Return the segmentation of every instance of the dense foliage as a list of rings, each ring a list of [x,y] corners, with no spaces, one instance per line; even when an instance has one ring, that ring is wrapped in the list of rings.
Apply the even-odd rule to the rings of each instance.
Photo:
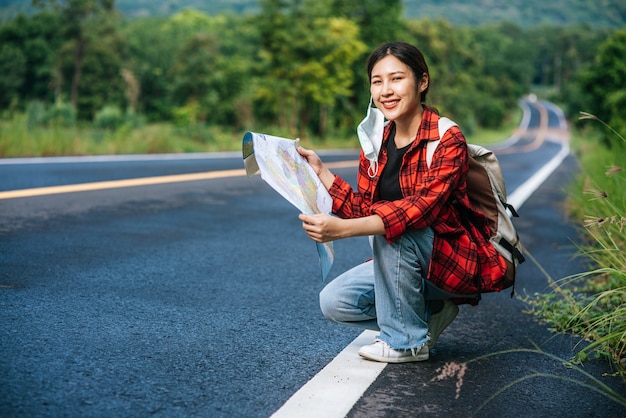
[[[546,24],[561,26],[569,26],[579,24],[590,24],[596,27],[610,27],[617,28],[626,25],[626,4],[621,0],[566,0],[562,1],[526,0],[464,0],[452,1],[430,0],[404,0],[406,18],[437,18],[444,17],[455,25],[479,25],[504,21],[513,22],[524,27],[528,27]]]
[[[626,108],[626,28],[616,32],[601,45],[595,58],[591,65],[580,74],[580,88],[589,94],[583,95],[587,100],[579,105],[585,110],[596,115],[602,115],[603,119],[607,121],[610,126],[618,132],[626,132],[626,116],[624,112]],[[611,144],[607,137],[606,143]]]
[[[538,88],[551,94],[552,99],[574,104],[598,103],[600,111],[619,110],[625,93],[619,91],[624,81],[616,76],[611,84],[593,82],[595,77],[607,77],[604,72],[624,66],[623,40],[619,31],[579,26],[540,26],[528,28],[507,22],[481,26],[455,26],[445,20],[405,19],[401,0],[259,0],[256,13],[210,15],[192,8],[171,15],[124,19],[116,7],[123,0],[31,0],[37,13],[20,15],[0,26],[0,113],[6,118],[23,111],[32,116],[29,123],[44,125],[93,122],[102,127],[104,119],[117,121],[109,127],[166,121],[181,127],[220,126],[227,130],[254,129],[301,137],[348,137],[364,113],[369,97],[364,67],[368,51],[386,40],[404,39],[421,47],[431,67],[430,103],[460,123],[468,134],[476,127],[498,127],[521,95]],[[597,60],[598,46],[609,38]],[[609,103],[605,99],[607,91],[611,92]]]
[[[455,25],[480,25],[505,21],[512,22],[524,27],[529,27],[544,24],[567,26],[578,24],[589,24],[599,28],[618,28],[626,25],[626,6],[622,0],[556,0],[548,2],[541,0],[402,0],[403,17],[409,19],[445,19]],[[260,9],[258,0],[182,0],[172,1],[138,0],[117,0],[117,7],[124,16],[130,18],[172,15],[184,9],[192,8],[210,14],[230,13],[239,14],[257,14]],[[5,0],[0,8],[0,22],[11,19],[19,13],[33,11],[29,0]]]

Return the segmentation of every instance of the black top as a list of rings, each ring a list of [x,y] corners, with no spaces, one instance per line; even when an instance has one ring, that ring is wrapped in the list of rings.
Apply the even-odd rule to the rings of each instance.
[[[395,124],[391,129],[386,146],[388,160],[380,176],[379,185],[379,196],[381,200],[392,201],[402,199],[403,195],[400,188],[399,176],[400,168],[402,164],[403,157],[411,144],[409,144],[399,149],[396,147],[395,140]]]

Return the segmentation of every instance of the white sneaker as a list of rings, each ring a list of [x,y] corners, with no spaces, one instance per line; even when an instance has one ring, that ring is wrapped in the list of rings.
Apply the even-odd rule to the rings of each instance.
[[[441,311],[431,316],[431,317],[428,323],[429,329],[429,334],[428,332],[429,339],[426,344],[429,348],[433,348],[440,334],[448,327],[458,314],[459,310],[458,306],[450,300],[444,300],[444,305]]]
[[[429,356],[429,347],[425,344],[417,348],[405,350],[397,350],[392,348],[385,342],[377,338],[372,344],[360,348],[358,354],[366,359],[380,362],[393,363],[411,362],[428,360]]]

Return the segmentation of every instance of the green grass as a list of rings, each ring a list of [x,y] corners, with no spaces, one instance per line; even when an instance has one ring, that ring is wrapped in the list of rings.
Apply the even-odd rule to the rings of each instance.
[[[469,143],[473,143],[478,145],[487,146],[501,142],[511,137],[518,127],[522,117],[522,112],[521,108],[515,108],[506,119],[501,127],[494,129],[476,128],[474,132],[470,135],[466,135],[466,138]]]
[[[626,254],[624,250],[626,243],[626,173],[621,165],[626,148],[626,140],[614,131],[609,134],[614,138],[611,148],[604,146],[597,135],[588,130],[585,135],[574,137],[574,148],[581,165],[581,174],[570,186],[568,197],[568,207],[572,217],[579,226],[582,242],[579,246],[579,256],[585,259],[589,266],[587,271],[557,280],[547,277],[553,292],[526,299],[535,315],[558,332],[566,332],[580,335],[588,344],[582,344],[577,354],[577,361],[584,361],[590,358],[605,358],[610,360],[616,374],[626,378]],[[599,120],[594,117],[584,117],[584,119]]]
[[[85,125],[79,125],[67,127],[57,126],[29,126],[25,115],[19,114],[14,116],[9,120],[0,120],[0,157],[31,157],[54,156],[120,154],[157,153],[173,153],[240,150],[243,133],[225,130],[217,127],[196,126],[178,127],[171,124],[150,124],[135,128],[124,125],[115,130],[98,129]]]
[[[26,114],[15,114],[10,118],[0,119],[0,157],[27,157],[116,154],[173,153],[223,151],[240,151],[244,130],[228,129],[222,127],[198,125],[180,127],[170,123],[153,123],[135,127],[124,125],[116,129],[99,129],[87,124],[77,124],[73,126],[42,126],[30,123]],[[516,109],[500,129],[477,129],[467,141],[486,146],[505,140],[516,130],[521,116],[521,110]],[[302,137],[303,146],[315,149],[356,149],[360,146],[355,132],[346,132],[323,139],[312,137]],[[291,137],[277,128],[259,128],[253,130],[278,136]]]

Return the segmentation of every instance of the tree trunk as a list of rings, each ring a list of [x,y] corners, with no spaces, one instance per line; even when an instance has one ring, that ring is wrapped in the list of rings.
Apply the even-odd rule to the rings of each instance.
[[[299,126],[297,126],[298,131],[299,135],[306,135],[309,124],[311,119],[312,111],[312,104],[310,104],[305,101],[303,105],[301,106],[300,111]]]
[[[280,93],[279,98],[279,128],[283,128],[287,126],[287,113],[285,95]]]
[[[75,109],[77,109],[77,101],[81,75],[84,56],[84,52],[86,44],[85,38],[80,37],[77,41],[74,64],[74,72],[71,89],[71,102]]]
[[[319,135],[321,139],[325,139],[327,131],[328,125],[328,119],[329,107],[328,105],[320,104],[319,129]]]
[[[289,109],[288,120],[288,131],[291,136],[296,136],[298,129],[297,119],[300,112],[299,111],[300,106],[298,98],[295,95],[290,98],[291,104],[291,108]]]

